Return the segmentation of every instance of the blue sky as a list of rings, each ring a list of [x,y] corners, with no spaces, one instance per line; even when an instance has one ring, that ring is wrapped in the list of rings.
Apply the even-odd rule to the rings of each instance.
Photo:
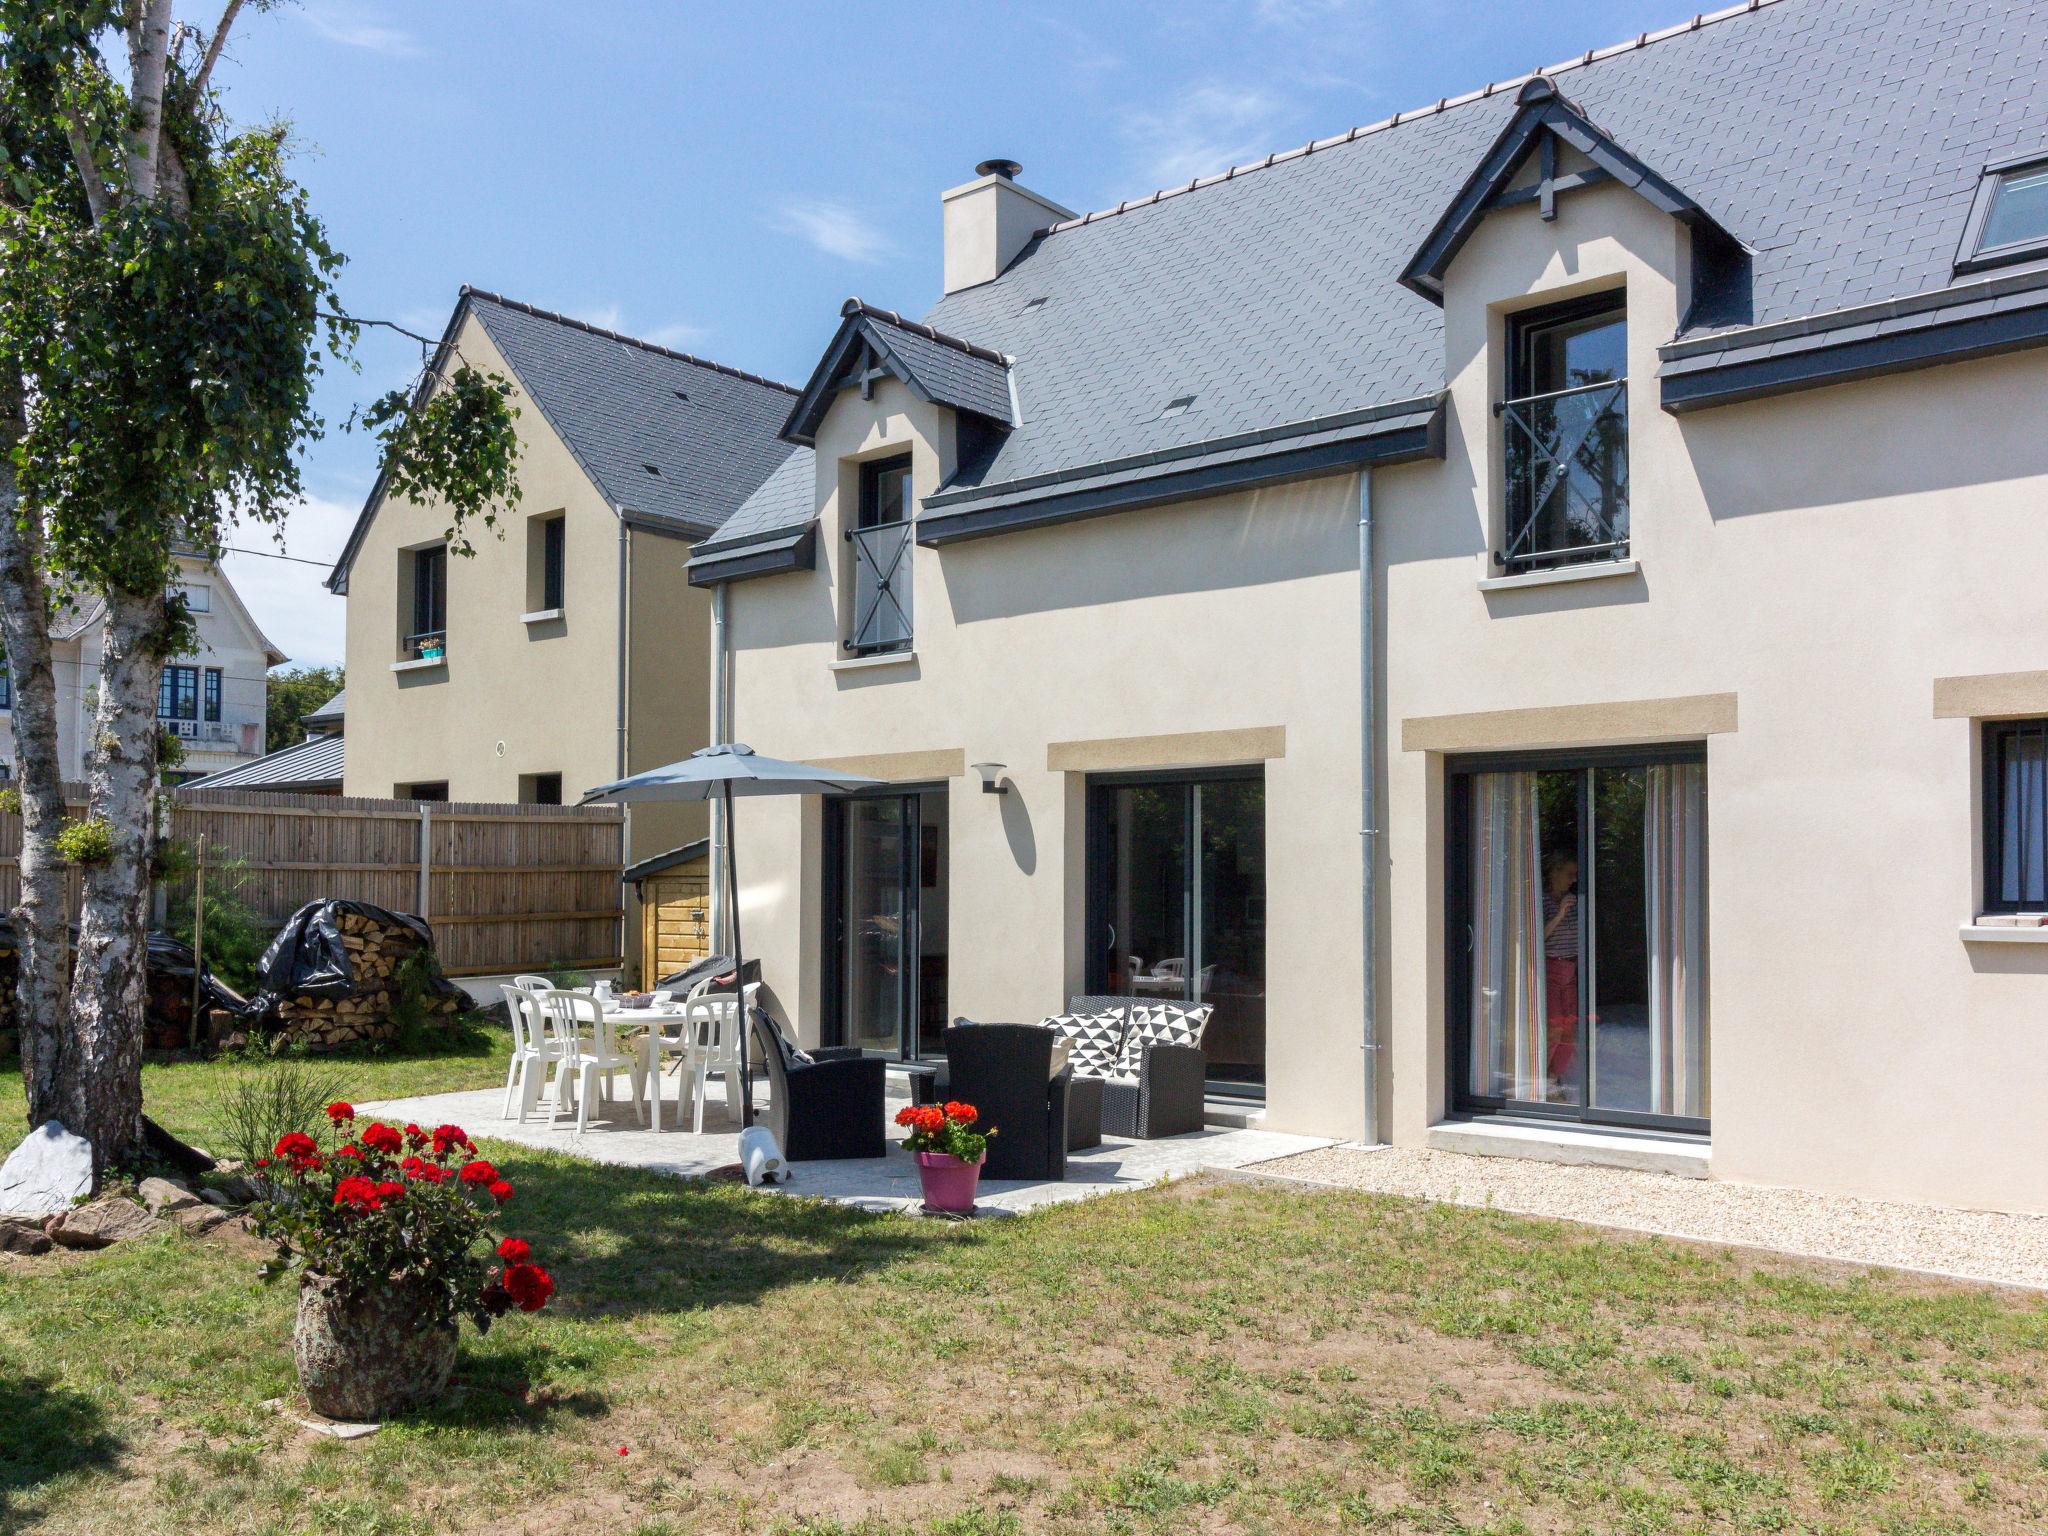
[[[298,168],[348,265],[341,284],[349,309],[438,335],[464,282],[797,384],[808,374],[848,294],[915,314],[937,295],[940,265],[939,194],[992,155],[1021,160],[1027,185],[1079,212],[1102,207],[1689,18],[1703,0],[1097,0],[1005,4],[853,0],[768,5],[641,0],[307,0],[298,8],[243,15],[219,76],[238,119],[290,118],[303,145]],[[326,563],[336,554],[375,474],[371,442],[338,429],[354,405],[411,377],[419,349],[375,332],[359,351],[360,372],[331,369],[320,396],[332,433],[307,449],[308,504],[286,527],[288,553]],[[231,554],[228,571],[272,639],[299,662],[339,662],[343,609],[310,566]],[[198,18],[219,0],[181,0],[178,13]],[[245,529],[234,543],[267,549],[263,535]]]

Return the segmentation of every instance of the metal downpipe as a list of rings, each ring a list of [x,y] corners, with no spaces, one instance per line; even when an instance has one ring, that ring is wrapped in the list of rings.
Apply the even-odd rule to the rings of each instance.
[[[728,584],[722,582],[713,587],[711,667],[711,734],[713,743],[726,743],[731,738],[727,619]],[[728,900],[722,875],[728,868],[729,829],[723,799],[713,798],[710,808],[711,830],[711,952],[728,954],[727,921]]]
[[[1376,618],[1374,598],[1375,557],[1371,467],[1360,471],[1359,498],[1360,643],[1362,916],[1362,979],[1363,1143],[1370,1145],[1380,1142],[1379,1083],[1380,1047],[1377,1025],[1377,893],[1378,853],[1376,743]]]

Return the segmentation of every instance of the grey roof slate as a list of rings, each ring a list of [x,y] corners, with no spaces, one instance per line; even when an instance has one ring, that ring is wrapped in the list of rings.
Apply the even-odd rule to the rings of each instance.
[[[799,446],[711,537],[696,546],[695,555],[702,556],[748,541],[768,532],[785,532],[807,525],[815,515],[815,456],[812,449]]]
[[[718,526],[790,455],[791,447],[776,436],[795,393],[790,387],[478,290],[464,289],[465,297],[526,391],[611,504],[635,518],[700,537]]]
[[[345,719],[345,689],[339,691],[315,710],[301,717],[301,723],[307,724],[340,722]]]
[[[345,738],[339,734],[317,737],[239,765],[185,783],[180,789],[278,789],[339,787],[343,779]]]
[[[842,307],[842,322],[782,425],[784,439],[807,446],[839,390],[846,387],[871,352],[918,397],[988,419],[1007,429],[1013,424],[1014,412],[1008,374],[1009,360],[1001,354],[850,297]]]
[[[1441,311],[1397,280],[1515,112],[1522,77],[1041,232],[998,279],[942,298],[924,317],[929,326],[1010,358],[1020,424],[940,491],[945,502],[1010,499],[1038,477],[1089,475],[1114,462],[1201,454],[1203,443],[1292,426],[1307,434],[1317,419],[1435,395],[1444,387]],[[1543,70],[1601,132],[1679,189],[1751,251],[1750,324],[1764,326],[1951,288],[1957,245],[1985,162],[2048,146],[2048,5],[2038,0],[1759,0]],[[809,521],[811,503],[764,485],[711,543]]]

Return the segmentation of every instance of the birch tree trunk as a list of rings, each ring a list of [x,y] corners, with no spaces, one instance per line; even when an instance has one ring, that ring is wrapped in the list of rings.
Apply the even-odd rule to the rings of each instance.
[[[51,666],[50,613],[40,557],[40,524],[22,510],[9,456],[23,429],[21,379],[0,373],[0,631],[10,662],[16,781],[21,798],[22,832],[19,903],[14,911],[19,968],[16,991],[29,1124],[61,1116],[59,1084],[63,1076],[63,872],[51,855],[51,843],[65,815]]]
[[[99,691],[88,780],[90,816],[108,824],[111,856],[86,870],[62,1071],[58,1074],[59,1119],[92,1144],[96,1176],[110,1167],[138,1165],[143,1148],[141,1080],[149,878],[156,820],[157,738],[156,706],[167,599],[160,586],[145,592],[108,592]]]

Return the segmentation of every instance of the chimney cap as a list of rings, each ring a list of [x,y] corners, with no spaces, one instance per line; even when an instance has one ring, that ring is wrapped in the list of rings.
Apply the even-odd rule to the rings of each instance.
[[[993,158],[978,163],[975,167],[975,173],[978,177],[993,175],[998,176],[1006,180],[1013,180],[1022,173],[1021,163],[1009,159]]]

